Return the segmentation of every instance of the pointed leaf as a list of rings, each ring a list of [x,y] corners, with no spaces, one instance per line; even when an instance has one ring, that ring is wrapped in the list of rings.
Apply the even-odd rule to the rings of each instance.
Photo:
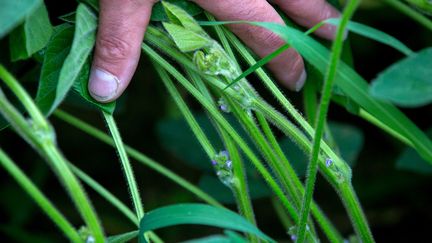
[[[36,97],[36,102],[41,111],[45,114],[47,114],[51,108],[54,101],[60,72],[62,66],[65,59],[69,53],[72,42],[74,31],[73,25],[68,24],[63,24],[54,28],[53,34],[47,46],[45,53],[45,57],[42,66],[38,89]]]
[[[171,23],[182,26],[184,28],[203,36],[206,36],[207,34],[195,20],[195,19],[184,10],[181,8],[173,4],[163,1],[162,3],[166,12],[167,16]]]
[[[79,4],[76,15],[76,21],[74,37],[71,50],[64,62],[62,69],[61,68],[58,84],[56,90],[56,96],[53,105],[49,111],[53,111],[63,100],[78,77],[87,59],[90,54],[95,43],[95,37],[97,22],[96,16],[85,4]]]
[[[49,19],[47,10],[44,3],[42,3],[29,15],[25,18],[25,22],[11,33],[9,42],[10,46],[11,59],[14,61],[28,58],[38,51],[45,47],[49,40],[52,33],[52,26]]]
[[[165,28],[176,44],[179,49],[183,52],[188,52],[197,50],[209,45],[211,42],[209,39],[196,33],[181,26],[175,24],[167,23],[163,23],[163,24]]]
[[[199,14],[203,12],[202,8],[190,1],[178,0],[164,0],[164,2],[168,2],[177,6],[186,11],[189,15],[194,16]],[[159,1],[159,2],[155,4],[152,10],[151,20],[154,21],[167,21],[169,20],[166,13],[161,1]]]

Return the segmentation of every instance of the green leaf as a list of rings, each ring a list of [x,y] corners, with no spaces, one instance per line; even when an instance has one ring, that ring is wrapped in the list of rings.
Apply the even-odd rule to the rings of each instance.
[[[229,210],[223,208],[219,208],[203,204],[176,204],[178,205],[167,206],[153,210],[146,214],[141,221],[139,237],[140,242],[146,242],[144,235],[145,232],[171,226],[189,224],[205,225],[240,231],[246,233],[250,233],[270,242],[275,242],[243,217]]]
[[[24,20],[26,16],[33,12],[42,2],[41,0],[6,0],[1,2],[0,13],[0,39],[4,37],[8,32],[18,25]]]
[[[406,55],[410,55],[414,52],[404,44],[395,38],[381,31],[363,24],[352,21],[351,20],[348,24],[347,28],[352,32],[374,40],[376,41],[392,47],[398,50]],[[333,19],[328,19],[322,22],[338,26],[340,22],[340,19],[336,19],[332,18]]]
[[[198,34],[193,31],[189,30],[184,27],[175,24],[167,23],[163,23],[163,25],[176,44],[179,49],[183,52],[188,52],[197,50],[202,48],[211,44],[211,40],[203,36]]]
[[[73,26],[69,24],[62,24],[54,28],[54,32],[47,46],[45,53],[45,57],[42,66],[38,89],[36,97],[36,102],[39,108],[44,114],[48,114],[54,101],[60,72],[62,65],[70,50],[71,45],[74,32]]]
[[[189,15],[194,16],[195,16],[203,12],[203,10],[198,6],[190,1],[180,0],[164,0],[164,2],[168,2],[177,6],[186,11]],[[165,10],[160,0],[159,2],[155,4],[152,11],[151,20],[154,21],[168,21],[168,18]]]
[[[72,25],[66,23],[55,27],[53,35],[46,48],[44,61],[42,67],[38,90],[36,97],[36,102],[38,106],[44,114],[49,115],[56,95],[56,91],[58,84],[60,72],[64,62],[70,51],[73,39],[74,29]],[[87,88],[90,66],[90,58],[88,58],[79,73],[73,85],[73,90],[79,94],[81,98],[92,105],[97,107],[111,114],[113,113],[117,102],[104,103],[100,103],[94,100],[90,95]]]
[[[25,18],[25,22],[11,33],[9,42],[10,46],[11,60],[15,61],[29,58],[35,53],[45,47],[49,40],[53,29],[49,19],[47,10],[44,3],[42,3],[30,14]]]
[[[166,12],[167,16],[171,23],[182,26],[186,29],[196,33],[203,36],[207,36],[206,32],[202,29],[200,25],[195,21],[195,19],[184,10],[182,8],[164,1],[162,3]]]
[[[121,243],[128,242],[137,237],[139,232],[138,229],[137,231],[133,231],[118,235],[108,237],[108,243]]]
[[[52,112],[63,100],[78,77],[92,50],[95,43],[95,39],[97,23],[96,15],[84,4],[80,4],[77,9],[75,31],[72,46],[70,51],[64,62],[62,69],[61,68],[59,79],[56,90],[56,95],[52,106],[49,112]]]
[[[411,141],[416,149],[428,162],[432,163],[432,143],[420,129],[399,110],[390,104],[375,99],[368,93],[368,84],[364,79],[345,63],[341,62],[337,71],[337,75],[335,83],[340,89],[368,112],[374,116],[382,122],[407,138]],[[253,22],[252,24],[266,28],[276,33],[289,44],[295,48],[303,57],[322,73],[325,73],[329,60],[329,50],[312,38],[297,30],[296,29],[274,23],[269,23]]]
[[[397,160],[395,165],[397,169],[399,169],[413,172],[421,174],[430,175],[432,174],[432,165],[423,159],[416,153],[414,149],[410,148],[406,148]],[[428,129],[427,133],[431,139],[432,137],[432,129]]]
[[[427,48],[394,64],[379,74],[377,78],[372,82],[371,89],[371,94],[376,97],[381,99],[390,101],[398,105],[406,107],[416,107],[428,104],[432,101],[432,69],[430,65],[432,62],[432,48]]]

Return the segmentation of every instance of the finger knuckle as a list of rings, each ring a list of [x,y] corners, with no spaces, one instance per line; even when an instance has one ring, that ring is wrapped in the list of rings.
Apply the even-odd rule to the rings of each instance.
[[[97,44],[98,49],[98,53],[104,60],[109,61],[121,61],[127,59],[128,57],[131,53],[131,45],[126,41],[120,38],[110,36],[112,37],[102,37],[98,39]]]
[[[268,31],[263,31],[262,28],[257,36],[257,40],[255,40],[259,43],[261,43],[268,46],[273,46],[276,48],[283,44],[284,43],[282,39],[276,34],[274,32]]]

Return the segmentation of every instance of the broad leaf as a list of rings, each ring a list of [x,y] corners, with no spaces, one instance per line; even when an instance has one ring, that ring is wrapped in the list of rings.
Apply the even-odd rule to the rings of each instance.
[[[198,34],[181,26],[175,24],[167,23],[163,23],[164,28],[165,28],[176,44],[179,49],[183,52],[188,52],[197,50],[209,45],[211,42],[209,39],[204,36]]]
[[[95,43],[95,39],[97,22],[96,16],[85,4],[79,4],[76,15],[76,21],[74,37],[71,49],[66,59],[60,72],[59,80],[57,86],[55,99],[50,111],[51,112],[61,103],[78,77],[92,50]]]
[[[24,20],[26,16],[32,13],[42,2],[41,0],[5,0],[1,2],[0,13],[0,38],[4,37],[8,32],[18,25]]]
[[[41,111],[47,115],[51,108],[54,101],[60,72],[62,65],[70,50],[72,44],[72,40],[74,32],[73,26],[68,24],[63,24],[54,28],[54,32],[47,46],[45,53],[45,57],[42,66],[38,89],[36,97],[36,102]]]
[[[164,7],[166,13],[168,17],[170,23],[178,25],[183,27],[186,29],[196,33],[203,36],[207,36],[206,32],[202,29],[200,25],[196,22],[194,18],[181,8],[173,4],[164,1],[162,3]]]
[[[163,2],[168,2],[180,7],[180,8],[185,10],[189,15],[194,16],[199,14],[203,12],[203,10],[194,3],[190,1],[180,0],[166,0]],[[161,2],[159,0],[159,2],[155,4],[152,11],[151,20],[154,21],[168,21],[168,18]]]
[[[371,89],[371,94],[378,98],[390,101],[398,105],[406,107],[415,107],[429,104],[432,100],[432,70],[431,66],[432,62],[432,48],[427,48],[394,64],[379,74],[377,78],[372,82]]]
[[[190,224],[211,226],[240,231],[241,232],[253,234],[264,240],[275,242],[243,217],[229,210],[223,208],[219,208],[203,204],[178,204],[176,205],[168,206],[156,209],[144,215],[140,223],[140,228],[139,239],[141,243],[146,242],[144,235],[145,232],[171,226]]]
[[[11,33],[9,42],[10,46],[11,59],[14,61],[28,58],[38,51],[45,47],[49,40],[52,33],[52,26],[49,19],[47,10],[44,3],[42,3],[29,15],[25,18],[25,22]]]

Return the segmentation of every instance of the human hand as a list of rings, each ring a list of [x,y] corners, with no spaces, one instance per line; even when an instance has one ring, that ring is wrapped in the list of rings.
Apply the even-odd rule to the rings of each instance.
[[[99,27],[97,37],[96,46],[89,83],[89,91],[93,98],[101,102],[109,102],[118,98],[124,91],[128,85],[136,69],[140,55],[140,49],[146,28],[149,22],[152,7],[158,0],[127,0],[123,1],[109,0],[100,0]],[[239,20],[284,23],[274,8],[265,0],[191,0],[211,13],[219,20]],[[299,24],[306,27],[311,27],[325,19],[338,17],[340,13],[324,0],[271,0],[276,4],[289,16]],[[300,91],[307,77],[304,67],[304,63],[301,57],[294,49],[290,48],[267,64],[267,66],[281,83],[292,90]],[[234,33],[260,57],[264,57],[283,45],[284,41],[271,31],[258,27],[245,24],[237,24],[228,26]],[[324,38],[331,39],[335,36],[336,28],[330,25],[325,25],[314,33]]]

